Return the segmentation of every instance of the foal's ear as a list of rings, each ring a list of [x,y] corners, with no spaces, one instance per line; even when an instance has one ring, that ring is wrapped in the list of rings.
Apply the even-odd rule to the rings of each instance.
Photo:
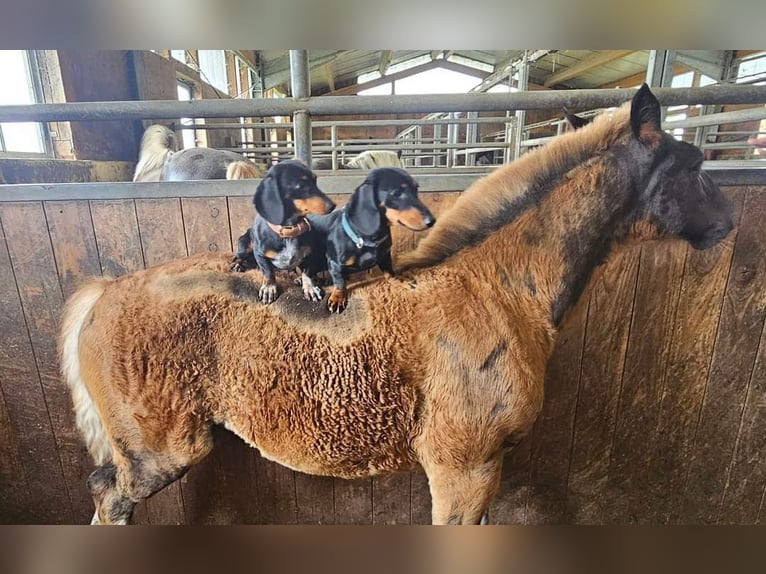
[[[563,109],[565,118],[571,127],[576,130],[590,123],[590,119],[583,118],[572,113],[565,107]]]
[[[662,136],[661,123],[661,110],[659,102],[651,91],[646,83],[644,83],[633,98],[631,106],[631,125],[632,131],[635,137],[644,144],[653,148],[659,145]]]
[[[281,225],[285,217],[285,206],[279,188],[276,177],[270,174],[263,178],[256,189],[253,200],[254,206],[257,213],[273,225]]]

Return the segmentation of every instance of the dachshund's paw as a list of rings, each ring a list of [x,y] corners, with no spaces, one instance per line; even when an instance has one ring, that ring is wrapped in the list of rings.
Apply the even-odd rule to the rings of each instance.
[[[259,292],[259,297],[262,303],[268,304],[272,303],[276,300],[278,291],[277,290],[277,285],[273,283],[265,283],[261,285]]]
[[[317,286],[315,286],[308,288],[304,288],[303,292],[305,300],[317,302],[321,300],[323,296],[323,292],[321,288]]]
[[[331,313],[340,313],[346,308],[348,300],[347,293],[344,289],[339,289],[335,288],[329,297],[327,305],[328,309]]]
[[[245,265],[243,260],[235,256],[232,260],[230,264],[230,270],[234,272],[243,273],[248,269]]]

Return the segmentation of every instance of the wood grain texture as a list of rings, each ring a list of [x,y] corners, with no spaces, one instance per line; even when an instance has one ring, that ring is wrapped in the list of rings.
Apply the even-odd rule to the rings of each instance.
[[[589,288],[565,318],[561,327],[553,354],[546,369],[544,401],[541,413],[532,431],[531,450],[530,488],[526,502],[526,522],[532,524],[561,524],[569,522],[571,513],[567,506],[567,490],[570,459],[584,340],[584,330],[590,296]]]
[[[90,201],[91,215],[103,275],[117,277],[138,271],[146,267],[142,251],[135,204],[133,200],[113,200],[108,201]]]
[[[232,252],[231,231],[229,224],[228,207],[225,198],[183,198],[181,202],[185,236],[189,254],[209,252]]]
[[[763,223],[766,219],[766,203],[760,190],[748,189],[744,202],[740,228],[737,235],[716,339],[703,403],[678,520],[686,524],[716,524],[730,467],[736,439],[739,432],[748,386],[753,369],[766,313],[766,236],[763,232]]]
[[[372,524],[372,479],[360,479],[356,480],[334,479],[333,484],[334,492],[335,524],[342,525]]]
[[[748,189],[742,210],[742,217],[724,295],[724,302],[714,347],[706,389],[688,470],[688,475],[678,521],[685,524],[716,524],[744,406],[748,383],[754,365],[766,309],[766,204],[760,191]]]
[[[9,364],[23,371],[8,381],[24,380],[25,388],[17,389],[21,396],[33,392],[24,399],[24,408],[37,411],[35,424],[43,428],[50,426],[56,443],[52,446],[46,437],[41,436],[45,449],[39,470],[46,469],[36,476],[41,487],[51,491],[46,498],[57,507],[46,509],[63,522],[80,523],[87,521],[92,510],[90,497],[82,487],[89,471],[86,451],[75,428],[73,408],[68,389],[60,380],[56,344],[58,322],[63,304],[63,299],[42,204],[36,203],[3,204],[0,210],[7,249],[13,269],[11,277],[15,277],[17,292],[23,312],[24,327],[18,316],[13,317],[20,334],[27,332],[32,346],[25,362],[15,361]],[[20,432],[33,431],[34,424],[18,428]],[[15,339],[19,334],[4,332],[4,336]],[[63,480],[49,480],[50,475],[54,477],[63,473]],[[4,386],[5,399],[10,401],[9,389]],[[28,342],[14,340],[25,348]],[[42,397],[38,393],[37,386],[42,386]],[[21,374],[30,367],[36,371]]]
[[[85,279],[101,275],[101,270],[89,204],[85,201],[63,201],[61,202],[45,202],[44,207],[60,285],[65,298],[72,294]]]
[[[664,383],[664,376],[670,341],[680,289],[685,256],[685,243],[678,242],[669,244],[650,243],[642,246],[637,284],[620,394],[608,474],[609,497],[601,521],[640,523],[647,522],[649,513],[645,501],[650,477],[649,465],[653,452],[653,447],[660,438],[656,432]]]
[[[650,514],[646,517],[647,523],[664,524],[678,521],[678,513],[696,428],[698,422],[723,300],[723,295],[733,252],[734,234],[727,241],[710,250],[698,251],[687,247],[684,271],[673,330],[669,343],[668,358],[664,377],[665,381],[657,427],[657,437],[649,467],[645,504]],[[744,193],[740,190],[731,190],[728,195],[737,212],[737,219],[741,212]]]
[[[582,358],[580,385],[576,408],[574,438],[569,476],[568,504],[572,505],[572,521],[576,523],[600,523],[604,509],[612,495],[607,488],[608,470],[626,352],[638,270],[640,249],[634,248],[619,254],[610,261],[592,288],[585,330],[585,347]]]

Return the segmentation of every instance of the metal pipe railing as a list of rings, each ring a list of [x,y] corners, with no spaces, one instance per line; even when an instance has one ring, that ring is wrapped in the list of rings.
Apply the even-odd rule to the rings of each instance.
[[[172,101],[77,102],[62,104],[37,104],[0,106],[0,122],[57,121],[98,121],[189,118],[216,118],[288,116],[300,110],[315,115],[346,115],[445,112],[493,111],[544,109],[612,107],[622,104],[633,96],[635,89],[596,89],[592,90],[561,90],[526,92],[422,95],[362,96],[327,96],[312,98],[281,98]],[[732,84],[694,88],[658,88],[653,91],[662,105],[731,104],[753,104],[766,103],[766,86]]]
[[[309,55],[307,50],[290,50],[289,54],[290,60],[291,86],[294,101],[307,101],[310,97]],[[301,160],[307,165],[311,165],[312,148],[311,117],[307,110],[300,108],[293,111],[293,121],[295,125],[294,136],[295,141],[296,157]]]

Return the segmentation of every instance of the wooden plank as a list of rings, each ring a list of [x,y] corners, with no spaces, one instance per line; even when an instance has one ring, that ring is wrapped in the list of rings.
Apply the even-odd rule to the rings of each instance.
[[[259,514],[258,492],[256,478],[255,451],[234,434],[222,428],[215,428],[214,433],[215,446],[212,453],[200,463],[194,466],[182,481],[183,500],[187,523],[192,524],[244,524],[256,522]]]
[[[716,523],[743,411],[749,379],[753,369],[766,311],[766,236],[763,232],[763,223],[766,218],[766,203],[760,190],[749,188],[746,194],[724,298],[724,303],[714,348],[708,380],[679,517],[680,523]]]
[[[721,506],[721,512],[718,522],[724,524],[755,524],[758,520],[766,479],[766,402],[766,333],[762,332],[755,366],[749,380],[744,410]]]
[[[295,482],[295,472],[283,466],[265,459],[260,454],[257,458],[258,496],[260,504],[260,514],[258,518],[258,523],[265,524],[297,524],[297,516]]]
[[[587,317],[580,383],[575,419],[574,438],[569,476],[568,504],[573,512],[572,521],[579,523],[602,523],[602,512],[610,493],[606,491],[607,475],[618,400],[627,344],[639,262],[639,249],[630,249],[614,256],[592,288]]]
[[[136,200],[136,212],[146,267],[154,266],[164,262],[186,256],[187,250],[180,199]]]
[[[657,428],[671,337],[681,283],[687,246],[680,242],[655,242],[645,244],[641,250],[638,277],[627,351],[624,367],[608,475],[608,490],[612,493],[607,502],[604,520],[608,522],[650,522],[651,511],[646,504],[650,478],[649,469],[655,443],[662,438],[657,434]]]
[[[58,281],[42,205],[38,203],[6,204],[0,207],[6,249],[2,253],[0,288],[4,308],[0,350],[0,379],[14,430],[19,441],[37,519],[46,523],[84,522],[86,517],[81,515],[83,507],[90,504],[80,464],[84,448],[75,431],[73,411],[67,388],[59,380],[55,341],[58,319],[63,301]]]
[[[183,198],[181,201],[186,242],[189,254],[208,252],[228,252],[232,251],[231,235],[226,198],[222,197],[215,198]]]
[[[335,520],[333,481],[331,477],[312,476],[297,472],[295,477],[296,518],[297,524],[334,524]]]
[[[135,272],[145,267],[143,253],[141,247],[135,204],[134,200],[101,200],[90,202],[91,215],[101,264],[102,273],[109,276],[116,277]]]
[[[411,478],[410,473],[398,473],[385,476],[377,476],[372,479],[372,496],[373,524],[411,524]]]
[[[531,445],[531,486],[526,503],[526,522],[532,524],[562,524],[571,521],[566,507],[567,485],[580,374],[590,289],[589,287],[575,306],[566,316],[560,330],[554,351],[548,363],[546,370],[543,408],[532,432]]]
[[[431,498],[428,480],[424,472],[413,472],[411,475],[411,523],[417,525],[431,525]]]
[[[180,199],[147,200],[136,200],[135,204],[141,245],[146,266],[149,267],[187,255]],[[181,482],[175,481],[146,501],[149,519],[152,524],[182,524],[186,523]]]
[[[70,296],[84,279],[102,275],[88,201],[62,201],[60,202],[45,202],[44,207],[60,284],[65,297]]]
[[[530,432],[505,458],[502,471],[500,489],[489,509],[489,518],[490,524],[526,524],[526,502],[529,496],[529,491],[531,468],[531,454],[532,438]]]
[[[0,524],[20,524],[34,522],[34,516],[31,511],[32,505],[29,486],[23,465],[18,442],[14,432],[2,390],[2,386],[0,384],[0,494]]]
[[[343,479],[334,479],[333,484],[334,490],[335,524],[342,525],[372,524],[372,479],[347,480]]]
[[[231,243],[234,251],[236,248],[239,237],[248,229],[252,226],[255,215],[251,197],[227,197],[229,224],[231,235]]]
[[[685,266],[664,378],[665,382],[657,425],[657,437],[652,458],[648,466],[648,486],[644,500],[648,513],[646,521],[656,524],[675,522],[682,492],[709,369],[734,243],[733,238],[713,248],[701,252],[687,247]],[[739,217],[744,194],[740,189],[726,191]]]

